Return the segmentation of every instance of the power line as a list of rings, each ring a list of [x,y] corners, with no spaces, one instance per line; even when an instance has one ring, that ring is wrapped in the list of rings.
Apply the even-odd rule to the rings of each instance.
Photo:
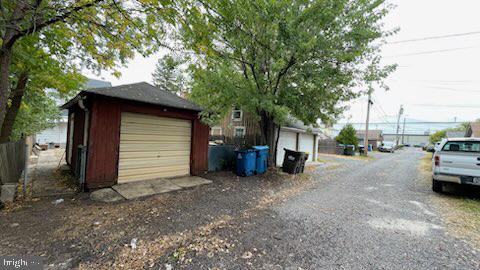
[[[430,121],[408,122],[407,120],[406,124],[456,124],[467,123],[471,121],[458,121],[456,122],[452,121],[440,122]],[[366,124],[363,122],[353,122],[355,123],[349,122],[351,123],[337,123],[340,125],[352,124],[353,125],[359,125]],[[369,124],[379,124],[377,125],[386,124],[390,124],[392,123],[382,122],[374,122]]]
[[[463,47],[447,49],[438,50],[434,50],[419,52],[416,53],[402,54],[387,56],[383,57],[386,58],[400,57],[409,56],[421,55],[432,54],[437,53],[454,51],[465,50],[470,49],[479,48],[480,46],[471,46],[469,47]]]
[[[461,89],[445,87],[435,86],[421,86],[423,87],[431,89],[440,90],[450,91],[457,92],[473,93],[477,93],[480,94],[480,91],[478,90],[471,90]]]
[[[405,43],[422,41],[431,40],[442,39],[456,37],[465,36],[476,35],[480,34],[480,31],[474,31],[472,32],[458,33],[443,35],[438,36],[434,36],[418,38],[402,40],[390,42],[387,42],[387,44],[396,44]]]
[[[456,104],[451,105],[453,104],[411,104],[411,106],[429,107],[441,107],[458,108],[480,108],[480,104],[478,105],[473,104],[469,105],[461,104],[454,105]]]

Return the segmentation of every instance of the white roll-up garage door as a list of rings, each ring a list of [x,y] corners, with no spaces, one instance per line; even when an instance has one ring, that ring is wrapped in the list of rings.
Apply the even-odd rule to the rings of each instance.
[[[277,166],[282,166],[285,153],[284,148],[296,151],[296,147],[297,133],[293,132],[285,131],[280,131],[280,136],[278,141],[277,152],[277,156],[276,160]]]
[[[311,161],[313,160],[314,140],[314,135],[301,133],[299,135],[299,150],[297,151],[306,152],[309,154],[308,159],[307,161]]]
[[[122,113],[121,120],[120,148],[119,155],[118,178],[118,183],[122,183],[141,180],[188,175],[190,171],[191,126],[191,121],[187,120],[173,118],[159,117],[149,115],[130,113]]]

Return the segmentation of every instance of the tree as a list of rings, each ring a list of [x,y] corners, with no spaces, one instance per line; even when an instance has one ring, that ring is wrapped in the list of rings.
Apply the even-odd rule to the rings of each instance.
[[[26,89],[32,81],[30,77],[47,61],[54,61],[67,64],[68,71],[73,72],[83,67],[98,71],[103,70],[110,70],[115,75],[120,75],[116,70],[119,64],[124,64],[138,52],[145,56],[157,50],[159,46],[165,45],[160,38],[166,31],[166,24],[174,24],[175,10],[172,6],[174,2],[155,0],[90,0],[72,1],[13,0],[0,2],[0,126],[2,130],[2,141],[9,137],[3,130],[4,121],[8,111],[13,110],[7,120],[15,119],[20,104]],[[42,57],[33,57],[28,61],[27,72],[19,72],[14,67],[20,63],[14,59],[26,52],[26,43]]]
[[[358,139],[356,136],[356,131],[352,124],[348,124],[342,128],[338,135],[335,139],[338,143],[348,145],[355,145],[356,148],[358,145]]]
[[[35,91],[26,91],[21,105],[11,131],[10,140],[14,141],[19,139],[23,136],[33,135],[45,129],[53,127],[60,118],[60,111],[54,100],[43,92]]]
[[[466,132],[469,126],[469,122],[463,122],[456,127],[448,128],[438,131],[432,134],[429,139],[430,143],[434,144],[437,142],[442,140],[442,139],[447,137],[447,132],[452,131],[459,131]],[[480,122],[480,119],[477,119],[476,122]]]
[[[440,141],[444,138],[446,138],[446,134],[447,130],[440,130],[431,135],[430,136],[429,141],[430,139],[430,143],[434,144],[439,141]]]
[[[75,67],[71,67],[68,63],[59,61],[51,57],[42,50],[35,47],[36,37],[27,37],[20,41],[17,46],[12,58],[12,63],[10,68],[14,86],[10,93],[8,108],[1,130],[0,137],[0,142],[19,139],[19,135],[27,136],[38,132],[50,126],[58,117],[60,112],[51,96],[55,96],[58,99],[65,99],[70,97],[78,91],[86,79],[79,73]]]
[[[361,92],[353,89],[371,89],[373,82],[381,82],[395,66],[380,67],[378,51],[384,37],[392,33],[383,31],[381,21],[389,9],[382,0],[324,0],[320,1],[290,0],[268,1],[213,0],[187,2],[182,31],[186,47],[194,51],[199,58],[193,70],[192,99],[207,109],[206,115],[211,122],[217,122],[235,105],[255,115],[259,121],[263,139],[270,147],[270,165],[274,164],[278,138],[278,132],[289,116],[293,116],[307,124],[316,125],[318,118],[325,123],[333,122],[344,110],[343,103],[358,96]]]
[[[189,92],[189,81],[187,71],[184,67],[186,60],[179,57],[174,57],[170,55],[166,55],[160,58],[152,75],[154,85],[162,89],[178,94],[184,94]]]

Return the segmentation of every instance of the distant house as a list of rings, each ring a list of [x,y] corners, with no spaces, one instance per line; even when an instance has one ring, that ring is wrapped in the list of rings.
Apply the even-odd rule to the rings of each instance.
[[[446,133],[446,137],[449,138],[456,138],[465,137],[465,131],[447,131]]]
[[[98,188],[136,181],[188,175],[200,175],[208,170],[208,145],[209,127],[201,123],[199,114],[202,110],[199,106],[174,94],[169,91],[160,89],[146,82],[110,87],[83,90],[75,97],[61,107],[68,110],[68,135],[66,160],[81,182],[88,188]]]
[[[62,114],[60,118],[54,127],[46,129],[41,132],[36,134],[36,143],[43,145],[50,145],[58,147],[65,147],[66,143],[67,130],[68,114],[68,110],[62,110]],[[88,79],[88,80],[85,84],[85,89],[97,88],[104,87],[110,87],[111,83],[110,82],[92,79]],[[64,101],[57,99],[56,102],[59,107]]]
[[[480,122],[470,122],[468,125],[467,129],[465,133],[465,137],[473,137],[480,138]]]
[[[317,159],[318,147],[318,140],[326,138],[325,132],[320,128],[315,128],[305,125],[300,121],[292,118],[287,125],[281,127],[277,150],[276,165],[281,167],[285,153],[284,149],[307,152],[309,153],[308,161],[313,161]],[[247,138],[249,143],[254,144],[259,144],[262,142],[259,121],[250,113],[245,111],[238,107],[234,107],[226,116],[223,120],[220,125],[211,127],[210,136],[212,140],[222,138],[228,143],[236,138]]]
[[[368,144],[371,144],[374,150],[378,148],[378,147],[383,141],[384,140],[383,135],[383,131],[381,130],[369,130],[368,133]],[[357,130],[356,135],[360,145],[363,145],[364,143],[365,134],[365,130]]]
[[[255,140],[259,138],[259,126],[258,122],[253,115],[235,106],[225,117],[222,121],[220,125],[211,127],[211,133],[212,137],[239,138],[245,138],[243,137],[251,138]]]
[[[420,134],[401,134],[397,137],[399,137],[399,144],[418,145],[425,145],[429,143],[430,135]],[[396,142],[397,135],[394,133],[384,133],[383,136],[384,141],[387,141]]]

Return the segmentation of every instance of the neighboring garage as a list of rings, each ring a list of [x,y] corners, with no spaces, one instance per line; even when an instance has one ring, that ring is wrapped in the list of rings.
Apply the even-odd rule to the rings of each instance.
[[[67,139],[67,162],[78,177],[80,182],[85,184],[86,188],[97,188],[135,181],[191,175],[200,175],[208,170],[208,143],[209,127],[201,123],[199,117],[200,107],[167,91],[159,89],[147,83],[135,84],[85,90],[61,107],[69,110],[69,121]],[[86,150],[86,154],[82,157],[82,148]]]
[[[315,161],[317,158],[318,149],[317,151],[318,144],[318,140],[320,132],[319,130],[305,127],[303,124],[298,124],[294,125],[291,125],[287,127],[282,127],[280,132],[280,136],[278,140],[276,164],[278,166],[282,166],[284,158],[285,153],[284,149],[287,149],[297,151],[307,152],[309,156],[307,161]]]

